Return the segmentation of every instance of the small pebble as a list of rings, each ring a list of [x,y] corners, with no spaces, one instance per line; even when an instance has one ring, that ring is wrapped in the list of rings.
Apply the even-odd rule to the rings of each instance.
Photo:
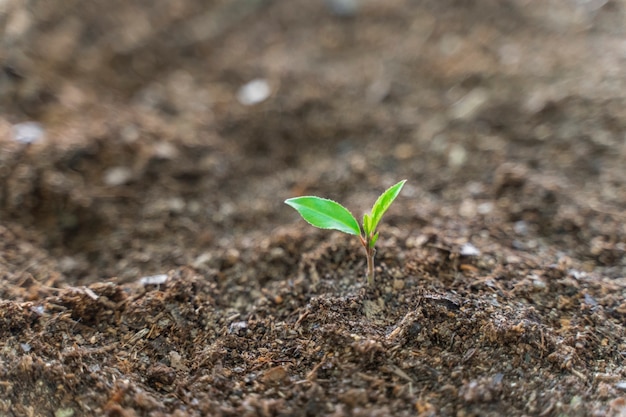
[[[476,256],[480,255],[480,250],[476,248],[473,244],[469,243],[465,243],[461,248],[460,253],[461,256]]]
[[[186,204],[184,200],[182,198],[178,197],[173,197],[169,199],[168,198],[167,204],[169,209],[171,213],[179,214],[183,212],[185,208]]]
[[[393,289],[397,291],[402,290],[405,286],[405,281],[401,279],[395,279],[393,282]]]
[[[141,278],[139,283],[145,286],[150,285],[159,285],[164,284],[167,280],[169,275],[165,274],[158,274],[160,275],[146,276]]]
[[[43,315],[45,312],[44,306],[40,305],[35,306],[31,307],[31,311],[39,315]]]
[[[235,333],[239,334],[241,330],[243,330],[247,329],[248,325],[246,321],[237,321],[239,322],[234,322],[229,325],[229,333]]]
[[[271,89],[267,80],[263,79],[254,79],[240,88],[237,94],[237,98],[240,103],[247,106],[255,105],[264,101],[269,97],[271,93]]]
[[[116,167],[112,167],[105,171],[103,180],[106,185],[111,186],[118,186],[126,184],[132,180],[133,174],[130,168],[121,166]]]
[[[58,408],[54,413],[54,417],[70,417],[74,416],[75,412],[74,409],[70,408]]]
[[[186,366],[182,357],[178,352],[174,351],[170,351],[169,353],[170,363],[172,367],[173,368],[180,371],[185,371],[185,372],[189,370],[190,369]]]
[[[12,131],[13,133],[13,139],[18,142],[25,144],[30,144],[34,143],[43,139],[45,135],[45,131],[43,127],[40,123],[34,122],[24,122],[13,125]]]
[[[489,202],[484,202],[486,203],[481,203],[477,208],[477,212],[484,215],[492,212],[494,207],[493,203]]]
[[[532,282],[533,288],[537,290],[545,290],[547,287],[547,285],[544,280],[537,276],[534,276]]]
[[[515,233],[519,235],[527,235],[528,233],[528,226],[526,222],[522,220],[515,222],[514,227]]]
[[[460,167],[466,163],[467,159],[467,152],[463,146],[455,144],[450,148],[448,155],[448,162],[449,166],[456,168]]]

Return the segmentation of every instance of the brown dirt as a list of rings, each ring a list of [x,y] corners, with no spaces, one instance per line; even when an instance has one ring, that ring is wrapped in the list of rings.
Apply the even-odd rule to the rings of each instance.
[[[5,416],[403,416],[626,416],[626,225],[626,77],[623,72],[626,5],[623,1],[592,2],[458,1],[362,1],[353,16],[334,16],[328,2],[181,1],[177,7],[149,2],[89,2],[80,7],[67,0],[44,2],[6,2],[0,20],[2,61],[0,139],[0,415]],[[339,200],[358,214],[366,211],[383,189],[405,177],[409,182],[384,219],[378,246],[376,287],[364,283],[365,259],[355,238],[309,227],[282,200],[309,193]],[[249,107],[237,102],[237,89],[254,78],[266,78],[273,92],[265,102]],[[13,124],[35,119],[45,128],[46,138],[29,146],[14,141]]]

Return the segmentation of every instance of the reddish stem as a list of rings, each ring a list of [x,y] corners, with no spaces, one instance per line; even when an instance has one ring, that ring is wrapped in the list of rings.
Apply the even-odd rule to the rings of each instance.
[[[369,286],[373,286],[375,277],[374,257],[376,250],[372,247],[370,247],[370,236],[366,236],[366,238],[361,237],[361,242],[366,252],[367,264],[367,281]]]

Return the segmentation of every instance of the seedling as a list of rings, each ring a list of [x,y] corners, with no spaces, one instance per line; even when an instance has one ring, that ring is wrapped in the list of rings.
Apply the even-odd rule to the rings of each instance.
[[[379,235],[376,229],[382,217],[399,194],[406,181],[405,179],[392,186],[379,196],[369,213],[364,214],[362,225],[362,230],[356,219],[350,211],[335,201],[314,196],[305,196],[287,199],[285,203],[297,210],[303,219],[313,226],[324,229],[331,229],[358,236],[367,256],[367,280],[369,285],[373,285],[375,276],[374,262],[375,248]]]

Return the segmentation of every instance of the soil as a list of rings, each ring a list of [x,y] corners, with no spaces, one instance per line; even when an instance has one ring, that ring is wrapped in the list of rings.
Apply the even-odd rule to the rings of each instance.
[[[626,416],[626,148],[625,1],[506,1],[213,1],[147,2],[7,1],[0,16],[1,104],[0,129],[0,416],[414,416]],[[384,189],[402,179],[409,181],[381,223],[375,286],[365,284],[365,257],[355,236],[310,228],[283,200],[307,193],[339,200],[360,217]],[[271,95],[257,104],[241,103],[240,88],[253,79],[266,80]],[[39,122],[30,144],[20,140],[26,121]]]

